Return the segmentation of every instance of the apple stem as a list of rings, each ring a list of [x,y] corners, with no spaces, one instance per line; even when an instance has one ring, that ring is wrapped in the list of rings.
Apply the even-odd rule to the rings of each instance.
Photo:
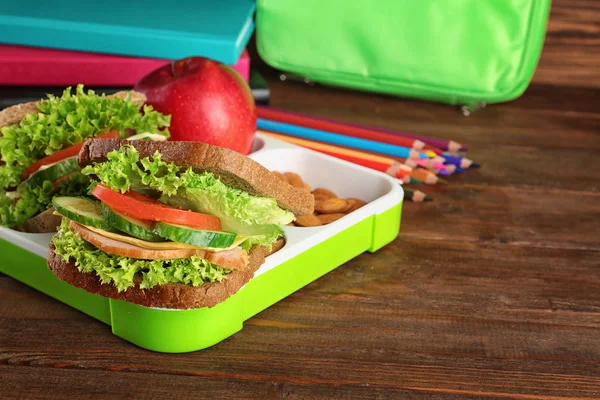
[[[177,60],[173,60],[171,63],[172,74],[174,77],[177,76],[177,70],[176,66],[177,64]]]

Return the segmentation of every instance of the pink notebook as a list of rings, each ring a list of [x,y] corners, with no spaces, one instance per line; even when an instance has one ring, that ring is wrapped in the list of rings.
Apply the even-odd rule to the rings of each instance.
[[[0,45],[0,85],[43,86],[67,86],[82,83],[87,86],[132,86],[141,78],[151,71],[171,61],[170,60],[139,58],[102,54],[9,45]],[[250,58],[245,49],[236,64],[231,66],[238,71],[247,82],[249,80]]]

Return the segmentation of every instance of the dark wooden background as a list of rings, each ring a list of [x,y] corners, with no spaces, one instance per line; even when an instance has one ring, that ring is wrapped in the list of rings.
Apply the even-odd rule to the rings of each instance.
[[[596,0],[555,0],[545,46],[534,81],[526,94],[516,101],[490,107],[467,118],[447,106],[278,81],[268,69],[273,106],[357,122],[450,138],[470,144],[470,157],[482,163],[484,168],[451,178],[451,184],[427,189],[436,201],[425,204],[405,203],[400,237],[378,253],[360,256],[246,322],[244,330],[213,348],[190,354],[158,354],[142,350],[110,334],[110,328],[5,276],[0,276],[0,398],[104,399],[187,398],[257,398],[542,399],[600,399],[600,131],[600,2]]]

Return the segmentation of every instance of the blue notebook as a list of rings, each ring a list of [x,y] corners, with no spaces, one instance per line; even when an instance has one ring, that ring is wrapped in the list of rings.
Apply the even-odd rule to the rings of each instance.
[[[236,64],[254,29],[255,2],[251,0],[227,0],[223,1],[205,0],[104,0],[100,2],[87,2],[79,0],[30,0],[25,3],[21,1],[0,1],[0,43],[35,46],[153,58],[178,59],[190,56],[204,56],[228,64]]]

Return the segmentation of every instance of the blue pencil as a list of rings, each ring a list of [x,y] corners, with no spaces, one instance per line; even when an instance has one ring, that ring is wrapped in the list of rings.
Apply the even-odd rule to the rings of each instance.
[[[463,169],[467,169],[471,167],[475,167],[479,165],[473,163],[473,161],[465,157],[453,156],[447,153],[444,153],[443,157],[445,160],[445,164],[448,164],[455,165],[459,168]]]
[[[428,156],[413,149],[405,147],[363,139],[342,135],[320,130],[258,118],[257,121],[257,128],[263,130],[275,132],[303,138],[311,140],[315,140],[337,145],[349,147],[402,158],[420,158],[427,159]]]

